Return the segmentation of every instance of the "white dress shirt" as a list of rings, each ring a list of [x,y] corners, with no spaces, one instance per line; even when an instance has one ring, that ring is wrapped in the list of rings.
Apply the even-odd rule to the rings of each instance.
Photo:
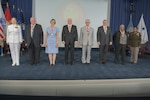
[[[103,26],[103,28],[106,35],[107,32],[107,26]]]
[[[72,25],[68,25],[68,31],[71,32]]]

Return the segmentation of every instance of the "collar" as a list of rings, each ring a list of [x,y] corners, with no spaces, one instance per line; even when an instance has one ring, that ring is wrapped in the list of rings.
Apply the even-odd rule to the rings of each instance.
[[[70,26],[68,23],[68,27],[72,27],[72,23]]]
[[[16,24],[11,24],[12,26],[16,26]]]
[[[86,28],[90,28],[90,26],[85,26]]]
[[[36,24],[31,24],[29,25],[35,27]]]
[[[103,26],[104,29],[104,27],[107,28],[107,26]]]

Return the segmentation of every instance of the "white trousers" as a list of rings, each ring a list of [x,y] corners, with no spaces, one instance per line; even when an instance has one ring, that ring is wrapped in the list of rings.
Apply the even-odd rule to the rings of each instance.
[[[83,45],[82,48],[82,63],[90,63],[91,55],[91,46],[85,45]]]
[[[11,43],[9,44],[11,55],[13,65],[14,64],[19,64],[19,60],[20,52],[20,43]]]

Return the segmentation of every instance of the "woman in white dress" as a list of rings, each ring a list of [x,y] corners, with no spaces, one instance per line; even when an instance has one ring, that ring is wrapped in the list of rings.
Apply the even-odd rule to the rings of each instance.
[[[19,58],[20,54],[20,46],[22,42],[22,35],[21,28],[17,23],[16,18],[12,18],[11,20],[11,24],[10,25],[9,24],[7,28],[6,41],[10,48],[10,50],[12,61],[12,66],[16,66],[14,65],[19,66],[20,64]]]

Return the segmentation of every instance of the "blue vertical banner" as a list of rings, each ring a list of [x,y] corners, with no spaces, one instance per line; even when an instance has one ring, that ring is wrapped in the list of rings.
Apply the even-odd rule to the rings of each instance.
[[[130,20],[128,25],[126,31],[129,33],[133,32],[134,25],[133,24],[132,18],[132,14],[130,14]]]

